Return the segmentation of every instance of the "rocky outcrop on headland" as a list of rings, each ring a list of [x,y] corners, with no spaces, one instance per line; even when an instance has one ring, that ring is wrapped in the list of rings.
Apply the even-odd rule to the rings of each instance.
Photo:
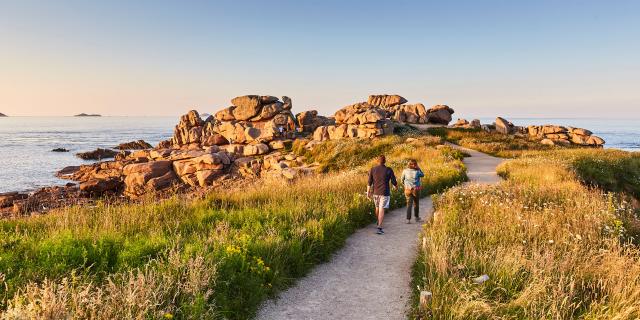
[[[368,104],[374,106],[383,108],[387,113],[387,117],[398,122],[413,124],[428,124],[426,123],[448,125],[452,119],[451,115],[455,112],[453,109],[445,105],[435,105],[428,109],[421,103],[411,104],[406,104],[407,100],[399,95],[370,95],[368,99]]]
[[[427,110],[420,104],[409,105],[405,99],[397,95],[377,95],[369,97],[368,101],[347,106],[337,111],[330,117],[320,116],[316,110],[303,111],[293,116],[291,99],[285,96],[279,98],[268,95],[246,95],[230,99],[232,105],[204,118],[194,109],[181,116],[171,138],[161,142],[155,148],[141,140],[121,144],[113,149],[99,149],[77,155],[83,159],[96,160],[101,162],[64,168],[57,173],[58,177],[76,182],[63,187],[44,188],[28,194],[23,193],[0,195],[0,214],[4,215],[10,207],[15,214],[46,210],[65,205],[90,202],[93,198],[106,196],[110,199],[134,199],[150,194],[162,197],[177,192],[188,192],[204,188],[231,186],[236,187],[263,177],[291,179],[314,172],[318,164],[308,164],[306,158],[295,155],[290,151],[293,140],[302,137],[315,139],[312,143],[333,139],[358,138],[367,139],[393,133],[395,117],[403,122],[420,123],[432,119],[434,123],[450,121],[451,109],[447,107],[437,107]],[[108,161],[101,161],[107,158],[115,158]]]
[[[290,139],[294,137],[296,125],[294,116],[291,112],[292,104],[291,99],[287,97],[282,97],[282,101],[272,96],[247,95],[235,98],[231,101],[233,105],[218,112],[203,121],[195,110],[181,117],[180,123],[176,126],[173,137],[170,142],[173,146],[193,145],[202,147],[207,146],[232,144],[237,145],[248,145],[267,144],[272,141],[280,139]],[[249,147],[247,154],[254,150],[262,150]],[[170,143],[165,143],[160,146],[167,147]]]
[[[136,140],[138,141],[133,141],[119,144],[119,145],[115,147],[115,149],[122,150],[136,150],[151,149],[153,146],[145,141],[143,140]]]
[[[92,151],[86,152],[77,153],[76,156],[84,160],[100,160],[104,159],[113,158],[118,154],[118,152],[113,150],[100,148],[96,148],[98,149]]]
[[[498,116],[492,125],[480,125],[479,120],[474,120],[470,123],[463,119],[459,119],[452,127],[459,128],[481,128],[488,132],[495,132],[507,135],[514,135],[522,137],[527,137],[537,140],[546,145],[560,145],[567,146],[572,145],[592,147],[602,147],[605,143],[604,139],[592,134],[592,132],[587,129],[556,125],[532,125],[525,127],[515,125],[506,119]]]
[[[66,168],[58,173],[59,177],[80,182],[79,189],[82,194],[91,195],[106,193],[120,193],[132,199],[151,192],[157,192],[173,187],[184,189],[215,186],[227,181],[257,177],[264,173],[275,172],[283,177],[292,178],[298,176],[292,171],[304,171],[309,167],[301,163],[285,162],[287,153],[281,151],[296,137],[296,122],[291,112],[291,99],[283,96],[282,101],[272,96],[248,95],[232,99],[233,106],[226,108],[203,120],[197,111],[193,110],[182,116],[175,128],[173,137],[169,140],[161,142],[156,148],[118,154],[115,160],[80,166]],[[134,146],[147,146],[137,141],[122,147],[128,149]]]
[[[540,126],[528,126],[526,130],[529,136],[540,139],[545,144],[552,144],[569,145],[571,144],[585,146],[603,146],[606,142],[601,138],[592,134],[592,132],[586,129],[553,125],[542,125]]]
[[[461,119],[459,118],[451,127],[455,128],[472,129],[480,129],[481,127],[481,123],[479,119],[474,119],[470,122],[465,119]]]
[[[393,125],[391,121],[386,118],[386,111],[379,107],[373,106],[365,102],[347,106],[337,111],[334,115],[335,125],[321,126],[317,127],[313,134],[313,139],[317,141],[334,140],[346,138],[371,138],[388,134],[393,133]]]
[[[0,117],[8,117],[8,116],[2,113],[0,113]]]
[[[296,117],[298,125],[298,130],[303,133],[313,133],[318,127],[323,126],[335,125],[335,119],[331,117],[320,116],[316,110],[309,110],[296,114]]]

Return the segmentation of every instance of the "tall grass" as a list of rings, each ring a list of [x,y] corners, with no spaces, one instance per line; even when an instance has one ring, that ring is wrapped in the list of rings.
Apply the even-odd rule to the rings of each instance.
[[[252,317],[263,300],[289,285],[316,264],[329,258],[353,231],[374,220],[372,204],[364,196],[367,166],[376,153],[371,152],[369,158],[359,155],[352,169],[303,178],[291,183],[275,179],[264,179],[252,186],[231,190],[217,190],[199,200],[189,200],[178,197],[160,202],[150,200],[144,204],[112,205],[102,203],[93,208],[77,207],[58,210],[42,216],[0,222],[0,271],[3,318],[14,319],[30,318],[47,319],[71,318],[78,319],[217,318],[244,319]],[[428,139],[420,139],[412,144],[396,143],[388,147],[389,139],[368,141],[375,150],[385,150],[393,167],[403,166],[407,158],[418,158],[429,174],[425,182],[428,190],[435,193],[466,178],[461,162],[428,146]],[[396,192],[391,203],[396,207],[402,205],[402,195]]]
[[[640,315],[640,253],[637,247],[629,242],[620,217],[633,213],[628,203],[617,200],[615,196],[583,185],[565,154],[560,153],[555,156],[533,157],[509,161],[500,167],[498,172],[508,179],[496,186],[482,186],[474,185],[454,188],[435,199],[436,212],[434,220],[425,227],[423,234],[425,241],[414,271],[415,287],[433,292],[433,297],[426,309],[419,309],[416,302],[412,317],[421,319],[637,319]],[[489,280],[481,284],[475,284],[472,279],[484,274],[489,275]]]
[[[525,136],[521,137],[513,135],[507,135],[493,132],[491,133],[478,129],[444,128],[428,128],[430,134],[440,137],[445,140],[465,147],[489,154],[494,156],[506,158],[512,158],[520,156],[524,152],[534,150],[557,150],[563,148],[576,148],[572,146],[565,147],[544,145],[535,139]]]

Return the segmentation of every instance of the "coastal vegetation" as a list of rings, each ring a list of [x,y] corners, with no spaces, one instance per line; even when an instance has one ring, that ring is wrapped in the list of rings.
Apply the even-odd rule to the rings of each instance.
[[[454,188],[435,198],[436,217],[424,227],[423,240],[413,274],[415,293],[412,317],[418,319],[443,319],[462,318],[485,319],[574,319],[635,319],[640,317],[640,252],[637,246],[639,232],[637,196],[640,168],[640,158],[637,154],[621,151],[594,149],[573,149],[532,145],[533,149],[550,149],[542,151],[527,150],[527,140],[494,136],[480,132],[442,130],[446,139],[487,152],[503,156],[519,156],[498,167],[498,173],[506,180],[495,186],[470,185]],[[431,300],[420,308],[418,301],[419,290],[432,292]]]
[[[466,179],[464,166],[454,153],[433,147],[440,138],[417,137],[404,143],[404,137],[391,136],[372,140],[326,141],[306,153],[312,160],[325,164],[325,173],[300,178],[293,181],[264,178],[251,186],[240,189],[218,189],[199,199],[173,198],[159,201],[151,195],[142,203],[112,205],[104,201],[93,207],[73,207],[54,210],[47,215],[0,221],[0,271],[3,318],[176,318],[185,319],[220,317],[239,319],[250,318],[264,299],[285,288],[319,262],[326,261],[351,233],[374,220],[372,204],[364,195],[368,167],[380,152],[385,152],[392,167],[399,169],[410,158],[417,159],[428,174],[424,182],[430,192],[439,192]],[[332,153],[341,153],[346,160],[330,167]],[[398,207],[403,204],[402,194],[394,193],[391,206]]]
[[[518,157],[523,151],[540,150],[552,150],[561,147],[557,147],[541,144],[537,139],[512,135],[503,134],[495,132],[487,132],[481,129],[457,129],[440,127],[428,128],[429,133],[435,136],[441,137],[443,140],[472,149],[498,157],[509,158]]]

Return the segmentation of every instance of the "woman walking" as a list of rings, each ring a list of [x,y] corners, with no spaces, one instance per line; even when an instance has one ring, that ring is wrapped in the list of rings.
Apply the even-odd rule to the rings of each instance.
[[[419,195],[421,188],[421,179],[425,175],[419,167],[416,160],[412,159],[408,163],[408,167],[402,171],[401,182],[404,187],[404,191],[407,203],[407,223],[411,223],[411,211],[413,206],[415,221],[418,222],[422,221],[419,215]]]

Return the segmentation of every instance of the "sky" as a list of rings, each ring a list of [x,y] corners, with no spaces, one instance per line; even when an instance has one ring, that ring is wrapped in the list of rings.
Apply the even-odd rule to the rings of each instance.
[[[453,117],[551,117],[640,118],[640,1],[491,1],[361,1],[357,0],[287,1],[139,1],[0,0],[0,112],[13,116],[65,116],[82,112],[129,116],[176,116],[194,108],[202,112],[212,113],[230,105],[231,98],[249,93],[292,97],[295,112],[313,109],[327,115],[348,104],[366,100],[369,94],[401,94],[411,103],[446,104],[457,110]]]

